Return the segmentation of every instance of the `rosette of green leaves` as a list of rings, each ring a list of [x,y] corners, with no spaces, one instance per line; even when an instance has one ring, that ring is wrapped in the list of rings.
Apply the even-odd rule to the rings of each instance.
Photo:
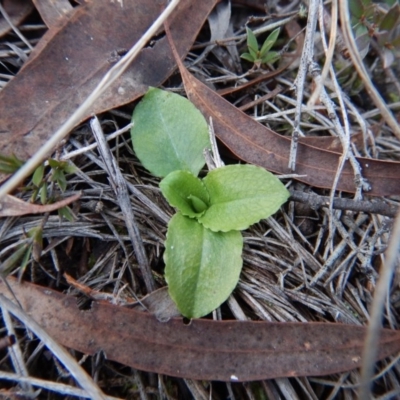
[[[270,51],[276,41],[278,37],[280,32],[280,27],[271,32],[264,42],[260,49],[256,36],[250,28],[246,27],[247,37],[247,42],[248,52],[243,53],[240,57],[248,61],[253,62],[258,69],[262,64],[273,63],[278,60],[280,56],[279,52],[274,51]]]
[[[165,247],[164,260],[166,265],[165,275],[170,295],[183,315],[189,318],[198,318],[211,312],[226,300],[237,285],[242,266],[242,253],[243,241],[240,231],[247,228],[252,224],[275,213],[288,198],[289,193],[281,182],[273,175],[262,168],[250,165],[231,165],[212,170],[203,180],[197,177],[198,172],[204,166],[203,149],[209,145],[207,124],[204,119],[198,118],[198,110],[187,100],[180,96],[152,88],[136,109],[133,115],[132,139],[136,153],[146,167],[153,173],[165,177],[160,183],[160,189],[171,206],[175,207],[178,211],[169,222]],[[174,113],[176,121],[169,119],[165,126],[159,121],[165,121],[164,114]],[[158,115],[152,117],[151,109]],[[182,110],[186,102],[189,106]],[[181,118],[188,120],[182,124]]]

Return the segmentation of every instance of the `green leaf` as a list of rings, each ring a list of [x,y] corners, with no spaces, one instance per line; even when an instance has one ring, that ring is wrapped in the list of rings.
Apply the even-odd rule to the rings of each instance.
[[[41,187],[40,186],[39,192],[40,200],[42,204],[46,204],[47,200],[47,184],[45,181]]]
[[[349,0],[349,7],[351,15],[355,17],[358,21],[362,16],[364,11],[364,6],[361,0]]]
[[[55,169],[60,168],[61,164],[61,162],[57,160],[53,159],[48,159],[48,162],[51,168]]]
[[[194,195],[189,195],[188,198],[192,206],[196,213],[203,214],[206,209],[208,208],[208,204],[201,199]]]
[[[4,156],[0,154],[0,172],[1,172],[9,174],[13,173],[19,169],[24,163],[23,161],[18,159],[15,155],[9,156]]]
[[[268,53],[264,58],[263,56],[262,60],[261,60],[263,64],[268,63],[273,63],[279,59],[280,57],[280,56],[279,52],[271,51],[273,52],[268,52]]]
[[[41,164],[36,168],[32,177],[32,181],[35,186],[38,187],[39,187],[42,182],[42,181],[44,174],[44,164]]]
[[[143,165],[153,174],[160,177],[165,177],[171,172],[178,170],[184,170],[192,172],[196,177],[205,163],[203,154],[204,149],[210,147],[207,124],[203,116],[190,101],[183,97],[173,93],[154,88],[151,88],[136,107],[132,117],[134,124],[131,133],[134,150]]]
[[[209,196],[203,182],[188,171],[174,171],[167,175],[160,183],[160,188],[164,196],[171,206],[178,208],[184,216],[193,217],[200,216],[208,208]]]
[[[380,31],[385,31],[383,30],[391,31],[394,27],[398,26],[398,22],[400,15],[400,7],[399,3],[397,3],[390,9],[389,9],[385,15],[380,23],[379,28]]]
[[[275,213],[279,208],[288,198],[290,194],[281,182],[272,174],[262,168],[251,165],[231,165],[224,167],[215,169],[206,176],[203,181],[210,196],[210,205],[204,214],[198,220],[206,227],[214,231],[221,231],[226,232],[232,230],[242,230],[257,222],[261,219],[266,218]]]
[[[57,170],[54,170],[54,173],[52,177],[52,181],[56,181],[60,188],[63,193],[66,189],[67,185],[67,181],[63,170],[59,169],[55,169]]]
[[[169,222],[164,257],[166,266],[165,275],[169,288],[169,294],[176,304],[180,312],[187,318],[199,318],[211,312],[223,303],[229,296],[237,284],[242,266],[242,260],[241,256],[243,244],[243,240],[240,232],[234,231],[225,233],[221,232],[213,232],[194,220],[177,213]]]
[[[255,58],[249,53],[244,53],[239,56],[243,59],[244,59],[250,62],[254,62],[255,60]]]
[[[63,168],[64,172],[68,174],[71,174],[77,172],[77,167],[75,165],[67,163]]]
[[[269,51],[275,43],[278,37],[280,32],[280,28],[278,28],[271,32],[270,34],[266,39],[263,44],[260,53],[260,57],[263,58]]]
[[[247,46],[250,53],[254,60],[255,59],[257,58],[257,53],[259,49],[258,41],[253,32],[250,28],[246,27],[247,37]]]
[[[70,222],[74,222],[75,218],[75,217],[71,210],[68,206],[66,206],[59,209],[58,210],[58,214],[61,218],[65,218],[66,219]]]

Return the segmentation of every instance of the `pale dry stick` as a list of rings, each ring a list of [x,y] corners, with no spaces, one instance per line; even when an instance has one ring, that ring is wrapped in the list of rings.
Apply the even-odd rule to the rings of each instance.
[[[323,284],[324,286],[328,286],[338,275],[342,276],[343,272],[347,271],[350,267],[351,270],[351,263],[354,263],[354,259],[356,258],[357,250],[351,250],[349,254],[346,256],[344,260],[339,263],[339,264],[325,280]],[[335,293],[338,294],[338,292],[342,293],[344,288],[343,289],[343,285],[336,283]]]
[[[361,129],[363,137],[363,149],[366,155],[370,157],[368,149],[367,140],[367,136],[371,143],[371,147],[375,148],[375,138],[368,127],[366,121],[354,105],[349,99],[345,93],[340,90],[341,95],[345,105],[349,111],[349,114],[352,114],[355,118]],[[326,82],[326,86],[334,92],[336,91],[334,85],[330,82]],[[337,79],[335,85],[337,85]]]
[[[306,261],[309,265],[312,270],[317,271],[322,268],[321,264],[305,249],[295,240],[291,237],[289,235],[273,217],[270,217],[266,219],[267,224],[271,227],[280,240],[289,245],[293,250],[296,253]]]
[[[194,399],[199,400],[209,400],[209,397],[206,391],[200,382],[201,381],[197,381],[189,379],[184,379],[184,381],[188,389],[191,393],[192,394]]]
[[[12,345],[8,347],[8,351],[14,368],[17,373],[21,376],[28,377],[29,375],[24,360],[18,340]],[[2,309],[2,314],[5,325],[7,329],[8,335],[12,335],[17,338],[14,328],[14,326],[9,313],[7,309]],[[27,392],[27,396],[29,397],[33,394],[33,390],[30,384],[22,384],[23,389]]]
[[[320,96],[321,100],[327,109],[329,117],[334,124],[337,133],[341,142],[343,150],[337,168],[330,194],[329,211],[330,215],[329,222],[329,235],[333,238],[333,204],[334,196],[339,179],[347,158],[349,160],[354,172],[355,179],[354,181],[356,188],[355,200],[360,200],[362,197],[362,190],[369,191],[371,188],[367,181],[362,177],[361,168],[352,151],[350,144],[350,131],[346,108],[342,96],[342,92],[337,81],[333,68],[329,65],[329,70],[335,91],[338,98],[343,120],[344,128],[342,126],[336,114],[334,105],[321,83]],[[320,26],[322,33],[324,32],[323,13],[323,9],[320,13]],[[324,34],[322,34],[322,42],[325,52],[329,52]],[[313,75],[315,80],[322,78],[318,75],[318,70],[317,69]],[[332,247],[332,240],[329,241]]]
[[[246,321],[249,319],[237,301],[233,294],[231,294],[227,301],[229,307],[232,313],[237,320],[242,321]]]
[[[282,393],[285,399],[297,400],[301,400],[300,399],[297,394],[296,391],[291,384],[291,383],[288,378],[279,378],[274,380],[279,389]]]
[[[216,138],[213,124],[212,117],[210,117],[209,124],[209,135],[211,146],[212,157],[215,165],[215,168],[219,168],[224,166],[225,165],[222,160],[220,156],[216,140]]]
[[[117,79],[121,76],[138,54],[140,51],[157,32],[164,22],[180,2],[180,0],[172,0],[169,4],[157,19],[125,56],[124,56],[107,72],[93,91],[86,99],[39,150],[7,181],[0,187],[0,199],[5,195],[15,189],[36,167],[81,120],[86,116],[93,104],[106,89]]]
[[[319,97],[321,101],[325,106],[328,112],[329,118],[335,127],[335,131],[338,135],[342,145],[343,150],[339,160],[330,194],[328,209],[328,225],[329,235],[327,239],[333,255],[337,252],[333,250],[333,241],[332,239],[334,235],[333,222],[334,217],[333,210],[333,206],[334,196],[339,179],[349,153],[350,145],[349,125],[348,122],[347,115],[344,108],[342,108],[342,113],[345,126],[344,131],[335,111],[335,106],[327,94],[320,79],[319,68],[316,63],[312,73],[313,78],[320,86],[320,95]],[[322,33],[322,41],[325,51],[327,51],[326,41],[324,36]],[[328,67],[334,79],[334,75],[331,66]],[[320,22],[321,29],[324,29],[323,23]],[[357,187],[357,193],[359,192],[359,187]],[[320,11],[320,18],[323,14]],[[356,195],[356,199],[360,196]],[[324,270],[326,267],[324,264]],[[355,173],[357,177],[356,170]],[[315,283],[314,278],[313,281]]]
[[[293,379],[295,379],[297,383],[300,387],[305,395],[305,399],[306,398],[310,400],[320,400],[320,398],[316,396],[316,395],[309,382],[307,378],[308,377],[296,377]]]
[[[294,120],[294,129],[292,134],[292,138],[290,152],[288,168],[294,171],[296,164],[296,159],[299,135],[301,135],[300,125],[301,113],[305,81],[310,66],[313,59],[313,49],[317,18],[317,11],[320,0],[310,0],[308,8],[308,17],[303,49],[298,72],[296,79],[293,85],[297,93],[296,106],[296,110]]]
[[[283,110],[279,110],[279,107],[275,106],[272,102],[269,101],[265,101],[265,102],[268,106],[276,111],[273,115],[277,117],[281,117],[289,124],[294,128],[294,125],[292,121]],[[269,116],[271,119],[272,114],[268,114],[268,118]],[[293,110],[289,110],[287,111],[291,111]],[[255,118],[256,120],[258,119],[256,118]]]
[[[366,119],[375,117],[381,114],[381,111],[377,108],[374,109],[369,111],[368,111],[362,114],[362,117]],[[396,102],[388,105],[388,109],[396,111],[400,110],[400,102]]]
[[[348,0],[340,0],[340,18],[344,39],[346,43],[349,54],[353,62],[354,66],[365,85],[367,91],[376,106],[380,111],[383,118],[387,124],[392,130],[394,135],[400,140],[400,126],[387,106],[377,90],[374,86],[360,56],[352,31],[350,19],[350,14],[348,6]]]
[[[7,310],[17,318],[31,331],[41,340],[45,343],[46,346],[68,370],[78,383],[86,392],[88,397],[95,400],[104,400],[105,396],[100,389],[86,372],[68,352],[62,347],[32,318],[26,314],[27,313],[4,296],[5,295],[0,294],[0,307]]]
[[[77,149],[79,150],[72,151],[60,157],[60,161],[65,161],[75,157],[78,155],[83,154],[90,150],[97,148],[98,144],[99,143],[95,142],[90,145]],[[133,127],[134,123],[129,123],[129,124],[122,128],[109,135],[107,135],[105,139],[107,142],[117,137],[126,132]]]
[[[370,389],[372,382],[373,373],[377,351],[377,343],[379,343],[380,330],[382,325],[381,321],[385,303],[388,294],[391,281],[399,260],[400,234],[400,213],[397,214],[387,250],[385,254],[385,260],[381,267],[380,276],[377,284],[375,290],[370,319],[367,330],[367,335],[365,340],[362,358],[361,378],[361,382],[359,394],[360,399],[370,399]]]
[[[362,197],[362,190],[368,192],[371,188],[367,180],[362,175],[360,165],[352,151],[350,144],[350,132],[349,123],[342,91],[337,81],[333,68],[331,68],[330,71],[334,89],[335,90],[342,114],[342,118],[344,123],[344,130],[334,110],[334,104],[327,94],[324,88],[321,89],[325,94],[323,98],[325,100],[324,103],[327,108],[329,115],[334,116],[333,121],[342,144],[343,150],[343,157],[348,158],[352,167],[354,172],[356,191],[355,200],[360,200]],[[336,173],[333,188],[335,191],[339,177],[339,173]],[[344,164],[341,163],[337,170],[341,172]],[[348,151],[345,151],[346,147]]]
[[[331,130],[335,132],[334,128],[331,123],[330,119],[315,111],[321,110],[325,110],[326,108],[322,106],[314,107],[314,109],[310,109],[302,104],[301,111],[306,112],[315,119],[323,125],[325,130]],[[297,102],[289,97],[279,93],[276,97],[281,100],[292,106],[296,107]],[[282,111],[282,115],[287,115],[291,114],[296,113],[296,110],[290,110],[286,110]],[[258,117],[257,121],[269,120],[267,115],[262,117]],[[300,122],[300,125],[305,124],[302,122]],[[276,113],[272,115],[280,115]]]
[[[338,6],[337,0],[332,0],[332,16],[331,21],[335,22],[331,22],[329,44],[328,50],[327,50],[325,55],[326,57],[325,63],[322,70],[320,80],[317,84],[311,96],[308,101],[307,106],[312,108],[315,104],[320,95],[320,93],[330,69],[332,61],[335,48],[337,30]],[[319,9],[320,30],[324,39],[324,23],[323,19],[324,15],[324,6],[322,2],[320,2]]]
[[[14,32],[21,40],[30,50],[33,50],[33,48],[29,42],[22,34],[19,30],[13,23],[8,14],[1,3],[0,1],[0,13],[1,13],[3,17],[12,29]]]
[[[350,146],[349,126],[346,112],[344,108],[342,108],[342,113],[345,126],[345,132],[336,114],[334,106],[331,100],[327,94],[324,87],[321,85],[320,98],[327,109],[330,120],[334,124],[336,133],[337,133],[341,142],[343,150],[339,160],[334,179],[330,192],[330,196],[328,208],[329,214],[328,224],[329,234],[328,241],[332,252],[333,250],[333,243],[332,239],[334,235],[333,222],[334,217],[333,212],[333,204],[336,188],[339,181],[342,170],[349,155],[352,156],[353,163],[352,164],[356,179],[359,179],[355,182],[361,181],[358,162],[353,155],[349,154]],[[314,80],[318,82],[320,76],[319,72],[316,68],[312,73]],[[361,197],[361,191],[359,183],[356,187],[356,201]]]
[[[374,202],[368,201],[355,200],[347,198],[343,198],[335,197],[332,204],[333,209],[378,214],[391,217],[395,217],[399,210],[399,206],[389,204],[383,200],[375,200]],[[303,191],[290,189],[290,199],[299,202],[309,204],[313,210],[317,210],[330,204],[330,197],[318,195],[314,193],[308,193]],[[282,176],[278,176],[279,179]]]
[[[80,397],[85,398],[90,398],[86,391],[66,384],[54,382],[32,377],[27,377],[16,374],[3,371],[0,371],[0,380],[14,381],[21,383],[27,383],[33,386],[55,392],[60,395]],[[107,400],[121,400],[115,397],[109,396],[103,396]]]
[[[342,238],[342,240],[336,245],[334,249],[329,256],[325,261],[321,269],[317,272],[313,278],[310,283],[310,287],[314,286],[332,267],[335,263],[343,254],[346,249],[347,245],[349,244],[346,240]],[[328,209],[323,209],[327,215],[329,219],[334,219],[336,222],[336,218],[332,215]],[[348,231],[349,237],[354,232]]]
[[[138,263],[141,272],[145,283],[146,289],[149,293],[153,291],[155,286],[146,253],[144,247],[140,232],[137,225],[136,219],[134,215],[130,201],[126,182],[109,147],[106,142],[104,136],[99,120],[95,117],[89,122],[94,136],[99,146],[99,152],[106,167],[110,183],[114,191],[121,209],[125,218],[126,224],[131,241]]]
[[[118,232],[114,226],[112,222],[105,212],[100,212],[100,214],[114,235],[116,239],[123,251],[125,257],[126,263],[124,263],[124,267],[121,268],[117,281],[118,283],[114,285],[113,292],[113,296],[116,296],[121,282],[122,277],[125,271],[125,264],[129,269],[132,275],[133,275],[132,271],[132,267],[130,262],[129,259],[129,253],[125,245]],[[136,280],[134,276],[132,276],[133,286],[137,285],[136,284]],[[110,276],[113,276],[113,273],[110,273]]]

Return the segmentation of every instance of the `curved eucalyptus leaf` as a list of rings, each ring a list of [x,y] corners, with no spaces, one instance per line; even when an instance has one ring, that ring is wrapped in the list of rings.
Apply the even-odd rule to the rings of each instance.
[[[156,176],[163,177],[176,170],[186,170],[191,172],[196,176],[204,165],[205,161],[203,154],[204,149],[210,147],[207,124],[203,116],[190,101],[183,97],[173,93],[154,88],[150,88],[139,104],[135,108],[132,119],[134,123],[131,133],[134,150],[137,156],[146,169]]]
[[[274,175],[262,168],[251,165],[230,165],[211,171],[203,180],[210,197],[210,206],[206,211],[198,220],[206,227],[214,231],[218,231],[227,232],[233,230],[244,230],[261,219],[266,218],[275,213],[279,208],[288,198],[290,194],[283,184]]]
[[[188,171],[174,171],[167,175],[159,184],[161,190],[164,196],[170,205],[181,211],[183,215],[194,218],[201,215],[208,208],[209,200],[209,196],[207,191],[203,182]]]
[[[165,276],[169,289],[169,294],[176,304],[180,312],[187,318],[198,318],[208,314],[222,304],[229,296],[237,284],[242,266],[242,260],[241,256],[243,244],[241,233],[237,231],[225,232],[214,232],[206,228],[196,220],[185,217],[180,212],[173,216],[168,225],[167,238],[165,244],[164,260],[166,265]]]

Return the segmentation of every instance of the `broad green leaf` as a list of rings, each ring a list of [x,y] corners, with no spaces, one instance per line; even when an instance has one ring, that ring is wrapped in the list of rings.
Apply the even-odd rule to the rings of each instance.
[[[165,277],[169,287],[169,294],[176,304],[180,312],[187,318],[198,318],[208,314],[218,307],[226,300],[237,285],[242,266],[242,260],[241,256],[243,244],[241,233],[236,231],[226,232],[214,232],[206,228],[195,220],[184,216],[179,212],[169,221],[164,257],[165,265]]]
[[[246,60],[250,62],[254,62],[255,60],[255,59],[251,54],[246,52],[246,53],[241,54],[241,58]]]
[[[258,44],[257,39],[254,34],[252,30],[247,27],[246,26],[247,38],[247,45],[249,52],[253,58],[254,59],[258,58],[257,57],[257,53],[259,49],[259,45]]]
[[[278,37],[280,32],[280,28],[278,28],[271,32],[270,34],[264,42],[260,51],[260,57],[263,58],[269,51],[275,43]]]
[[[208,208],[209,200],[209,196],[203,182],[188,171],[174,171],[167,175],[160,183],[160,189],[170,205],[179,209],[183,215],[190,217],[200,216]]]
[[[257,222],[261,219],[266,218],[275,213],[279,208],[289,197],[289,192],[279,180],[274,175],[262,168],[251,165],[230,165],[211,171],[203,180],[210,197],[210,205],[204,214],[198,220],[206,227],[214,231],[221,231],[226,232],[232,230],[242,230]]]
[[[204,149],[210,147],[207,124],[203,116],[190,101],[183,97],[173,93],[154,88],[151,88],[136,107],[132,117],[134,124],[131,133],[134,150],[143,165],[153,174],[160,177],[165,177],[171,172],[178,170],[187,170],[197,176],[205,162],[203,154]]]

